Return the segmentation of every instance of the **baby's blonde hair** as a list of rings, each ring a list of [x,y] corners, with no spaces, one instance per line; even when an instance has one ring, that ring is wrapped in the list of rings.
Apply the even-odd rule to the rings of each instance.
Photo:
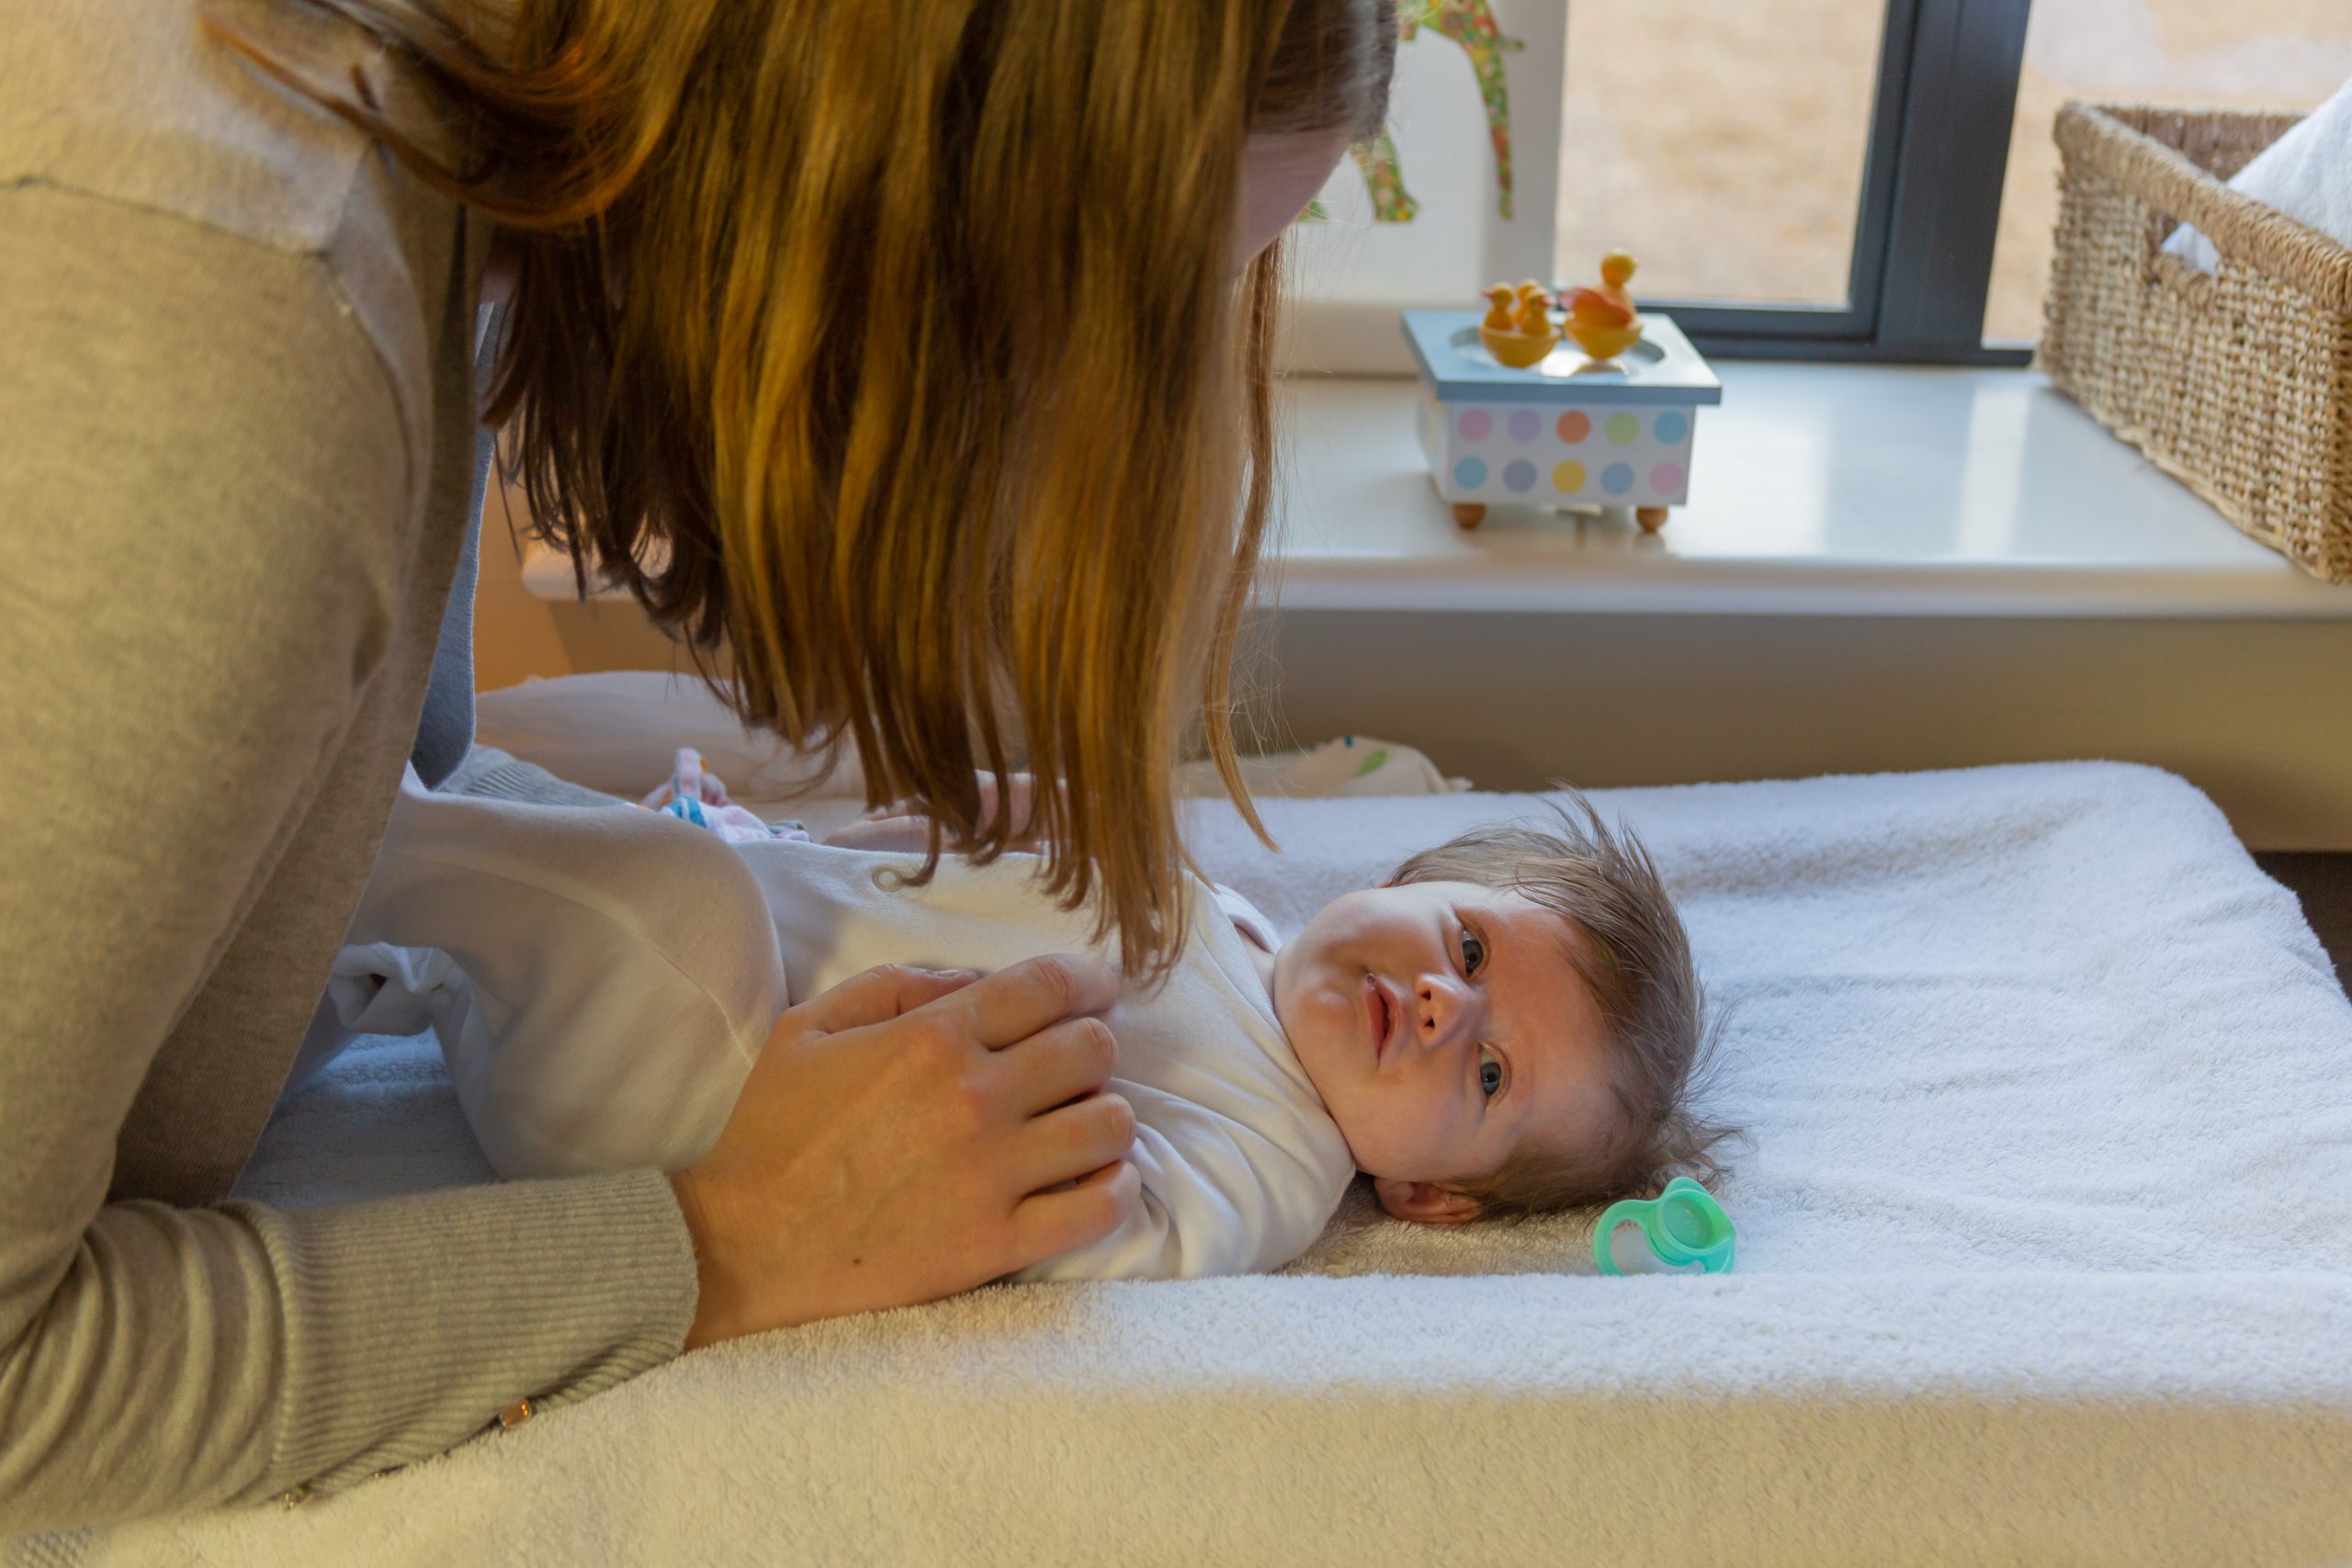
[[[1581,793],[1569,789],[1567,806],[1554,805],[1556,824],[1478,828],[1408,859],[1394,874],[1396,884],[1459,880],[1520,895],[1558,917],[1577,937],[1566,949],[1604,1020],[1611,1056],[1611,1087],[1618,1113],[1610,1135],[1596,1146],[1563,1146],[1535,1139],[1520,1148],[1494,1176],[1468,1190],[1487,1218],[1515,1218],[1654,1192],[1674,1175],[1688,1174],[1713,1187],[1727,1170],[1713,1151],[1737,1130],[1698,1117],[1687,1104],[1713,1055],[1718,1029],[1710,1024],[1686,931],[1652,857],[1629,829],[1611,829]]]

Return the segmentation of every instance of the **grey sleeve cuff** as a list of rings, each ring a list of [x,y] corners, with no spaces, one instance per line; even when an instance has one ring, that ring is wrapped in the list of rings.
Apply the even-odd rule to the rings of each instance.
[[[630,806],[635,803],[566,781],[536,764],[514,758],[502,750],[476,743],[447,780],[435,787],[441,793],[512,800],[533,804],[591,807]]]
[[[288,1345],[280,1417],[270,1464],[247,1496],[264,1498],[303,1485],[327,1490],[444,1450],[487,1427],[503,1407],[526,1395],[545,1406],[587,1397],[673,1358],[681,1350],[696,1303],[696,1278],[690,1239],[666,1178],[652,1172],[463,1189],[344,1207],[285,1212],[240,1203],[226,1206],[256,1229],[280,1278]]]

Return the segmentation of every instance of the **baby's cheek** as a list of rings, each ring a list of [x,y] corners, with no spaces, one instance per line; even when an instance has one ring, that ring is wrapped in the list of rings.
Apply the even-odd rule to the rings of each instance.
[[[1336,1118],[1360,1168],[1377,1177],[1408,1180],[1431,1179],[1431,1173],[1446,1167],[1443,1132],[1430,1124],[1423,1100],[1405,1085],[1390,1082],[1368,1086],[1365,1093],[1348,1107],[1348,1115]]]

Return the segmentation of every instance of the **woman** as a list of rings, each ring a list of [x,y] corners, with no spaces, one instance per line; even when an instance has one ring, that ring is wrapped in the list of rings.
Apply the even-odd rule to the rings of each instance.
[[[1017,829],[974,783],[1023,761],[1049,781],[1033,807],[1065,897],[1095,899],[1136,972],[1168,960],[1180,858],[1167,765],[1194,716],[1231,776],[1224,675],[1266,507],[1273,238],[1383,108],[1396,20],[1385,0],[220,0],[16,8],[0,62],[0,495],[15,556],[0,631],[10,802],[0,839],[0,1533],[346,1483],[730,1335],[948,1294],[1103,1235],[1135,1190],[1102,1010],[1117,976],[1074,957],[987,978],[879,971],[785,1012],[718,1146],[688,1171],[464,1190],[291,1213],[223,1201],[279,1093],[408,761],[438,783],[469,744],[472,541],[489,425],[504,427],[543,525],[586,570],[618,570],[657,618],[729,667],[742,716],[799,744],[854,743],[876,800],[921,796],[955,845],[991,854]],[[508,301],[481,400],[472,354],[484,285]]]

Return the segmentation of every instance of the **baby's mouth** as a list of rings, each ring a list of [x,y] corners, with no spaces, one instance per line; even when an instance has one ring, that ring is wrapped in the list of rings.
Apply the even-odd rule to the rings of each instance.
[[[1372,1043],[1376,1066],[1383,1058],[1386,1046],[1394,1032],[1396,1008],[1385,987],[1369,972],[1364,979]]]

